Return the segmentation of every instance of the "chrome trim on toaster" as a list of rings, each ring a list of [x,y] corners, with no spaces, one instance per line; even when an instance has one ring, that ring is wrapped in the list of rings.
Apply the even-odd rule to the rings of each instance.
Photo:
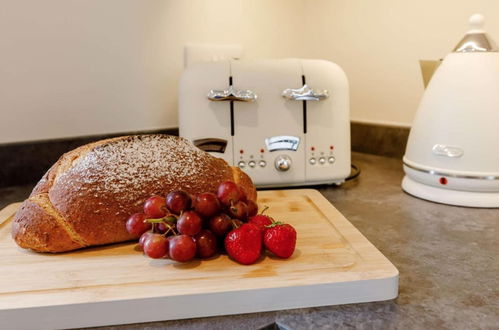
[[[319,101],[325,99],[329,96],[329,92],[327,90],[319,91],[314,90],[305,83],[301,88],[295,89],[286,89],[282,92],[282,96],[287,99],[291,100],[304,101]]]
[[[257,94],[250,90],[241,90],[235,89],[232,85],[226,90],[210,90],[206,97],[212,101],[233,101],[252,102],[257,100]]]
[[[489,180],[499,180],[499,176],[491,175],[483,175],[485,176],[477,175],[467,175],[459,174],[447,173],[440,171],[430,170],[426,169],[413,165],[409,165],[407,162],[403,161],[403,165],[408,167],[409,168],[420,172],[425,173],[432,175],[449,177],[463,179]]]

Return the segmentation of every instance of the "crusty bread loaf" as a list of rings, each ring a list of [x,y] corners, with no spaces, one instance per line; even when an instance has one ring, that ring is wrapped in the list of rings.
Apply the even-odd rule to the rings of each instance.
[[[208,191],[215,192],[218,185],[223,181],[230,180],[240,184],[246,191],[249,199],[256,201],[256,191],[249,177],[238,168],[229,166],[225,161],[198,149],[185,139],[172,136],[156,134],[150,135],[127,136],[104,140],[82,146],[65,154],[53,165],[36,186],[30,196],[21,206],[14,218],[12,229],[12,236],[19,246],[41,252],[63,252],[90,246],[126,241],[134,238],[126,231],[125,222],[129,215],[141,211],[145,200],[153,194],[164,194],[175,189],[182,189],[192,194],[196,194]]]

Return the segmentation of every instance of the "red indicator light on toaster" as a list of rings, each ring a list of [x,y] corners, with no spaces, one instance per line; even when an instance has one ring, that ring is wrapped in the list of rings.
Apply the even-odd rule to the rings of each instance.
[[[313,146],[309,149],[311,149],[311,151],[315,151],[315,147]]]
[[[334,146],[332,144],[330,147],[330,150],[334,150]]]
[[[240,154],[243,154],[244,152],[244,150],[242,148],[240,151]]]
[[[445,185],[449,182],[448,181],[445,177],[441,177],[439,180],[439,183],[443,185]]]
[[[265,150],[262,148],[261,150],[260,148],[260,153],[264,153]]]

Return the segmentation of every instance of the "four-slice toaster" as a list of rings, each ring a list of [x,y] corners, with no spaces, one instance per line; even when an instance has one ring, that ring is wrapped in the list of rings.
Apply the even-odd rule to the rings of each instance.
[[[186,69],[182,75],[179,90],[179,123],[180,135],[189,139],[200,148],[227,161],[231,165],[238,166],[250,175],[257,187],[270,187],[324,184],[341,184],[350,173],[350,137],[348,81],[342,69],[334,63],[322,60],[290,59],[270,60],[230,60],[196,64]]]

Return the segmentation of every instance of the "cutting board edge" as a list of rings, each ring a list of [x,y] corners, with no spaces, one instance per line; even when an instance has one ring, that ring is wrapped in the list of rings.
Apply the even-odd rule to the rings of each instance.
[[[384,278],[289,287],[272,288],[198,294],[137,299],[115,300],[111,301],[22,308],[0,310],[0,318],[7,324],[18,329],[33,329],[74,328],[174,320],[193,318],[240,314],[274,311],[291,309],[316,307],[391,300],[398,296],[398,284],[399,278],[398,273]],[[245,304],[224,304],[220,301],[240,301],[245,298]],[[188,312],[184,311],[186,303],[190,305]],[[161,315],[158,310],[166,311]],[[29,313],[29,318],[23,317]]]

